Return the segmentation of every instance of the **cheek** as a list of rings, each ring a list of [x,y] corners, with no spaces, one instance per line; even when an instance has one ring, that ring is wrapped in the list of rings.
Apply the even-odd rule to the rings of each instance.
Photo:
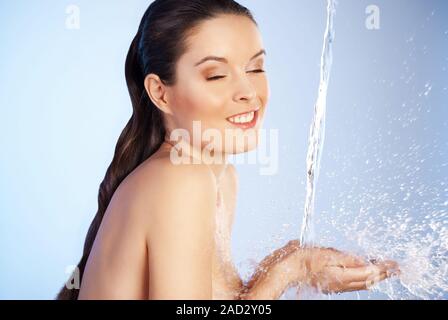
[[[223,108],[225,105],[225,93],[221,92],[216,92],[202,82],[198,81],[191,81],[189,85],[184,87],[181,97],[181,103],[184,104],[183,111],[189,119],[200,120],[205,121],[214,119],[223,112]]]
[[[179,87],[183,89],[177,92],[173,101],[176,109],[174,111],[174,116],[177,126],[184,128],[191,131],[193,125],[193,121],[200,121],[202,131],[208,128],[218,128],[224,125],[220,122],[224,116],[225,100],[224,98],[225,94],[215,92],[199,81],[188,81],[190,82]]]
[[[265,75],[257,84],[257,92],[259,97],[262,102],[263,107],[265,107],[267,105],[270,95],[270,89],[267,77]]]

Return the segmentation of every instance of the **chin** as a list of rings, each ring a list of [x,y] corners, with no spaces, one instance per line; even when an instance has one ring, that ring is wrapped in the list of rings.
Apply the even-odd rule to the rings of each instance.
[[[249,152],[254,150],[258,147],[259,141],[259,130],[254,128],[249,130],[236,130],[235,135],[234,133],[233,139],[226,139],[225,152],[228,154],[239,154]]]

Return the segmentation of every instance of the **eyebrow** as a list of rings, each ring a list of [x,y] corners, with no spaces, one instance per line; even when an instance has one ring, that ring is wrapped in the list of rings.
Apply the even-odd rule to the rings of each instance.
[[[224,63],[228,63],[228,61],[226,58],[214,56],[207,56],[195,64],[195,67],[207,61],[211,60],[220,62]],[[265,49],[262,49],[251,58],[250,59],[249,61],[251,61],[261,55],[264,54],[266,55],[266,53]]]

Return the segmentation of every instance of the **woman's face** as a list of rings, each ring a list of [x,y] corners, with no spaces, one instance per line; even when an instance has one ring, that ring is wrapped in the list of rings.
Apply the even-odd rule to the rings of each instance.
[[[216,18],[203,22],[187,40],[187,50],[178,61],[176,70],[177,74],[177,81],[174,86],[166,88],[168,106],[171,112],[165,114],[167,124],[169,132],[177,128],[187,129],[191,140],[200,139],[203,148],[213,142],[213,146],[216,152],[235,153],[247,152],[257,147],[258,141],[258,132],[261,127],[269,95],[268,81],[264,69],[265,54],[261,36],[256,25],[247,17],[232,15],[223,15]],[[193,132],[193,121],[201,121],[196,123],[196,130],[200,126],[201,138],[196,138],[197,131]],[[233,116],[244,113],[244,117],[234,118]],[[204,59],[211,56],[219,58]],[[249,122],[252,115],[255,119]],[[220,135],[216,141],[216,134]]]

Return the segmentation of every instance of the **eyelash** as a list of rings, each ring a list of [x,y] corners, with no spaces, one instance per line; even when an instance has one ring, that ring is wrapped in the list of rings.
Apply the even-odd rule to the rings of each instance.
[[[216,77],[207,78],[207,81],[213,81],[218,80],[225,77],[226,76],[214,76]],[[266,70],[258,69],[256,70],[250,71],[248,72],[257,73],[264,73],[265,71]]]

